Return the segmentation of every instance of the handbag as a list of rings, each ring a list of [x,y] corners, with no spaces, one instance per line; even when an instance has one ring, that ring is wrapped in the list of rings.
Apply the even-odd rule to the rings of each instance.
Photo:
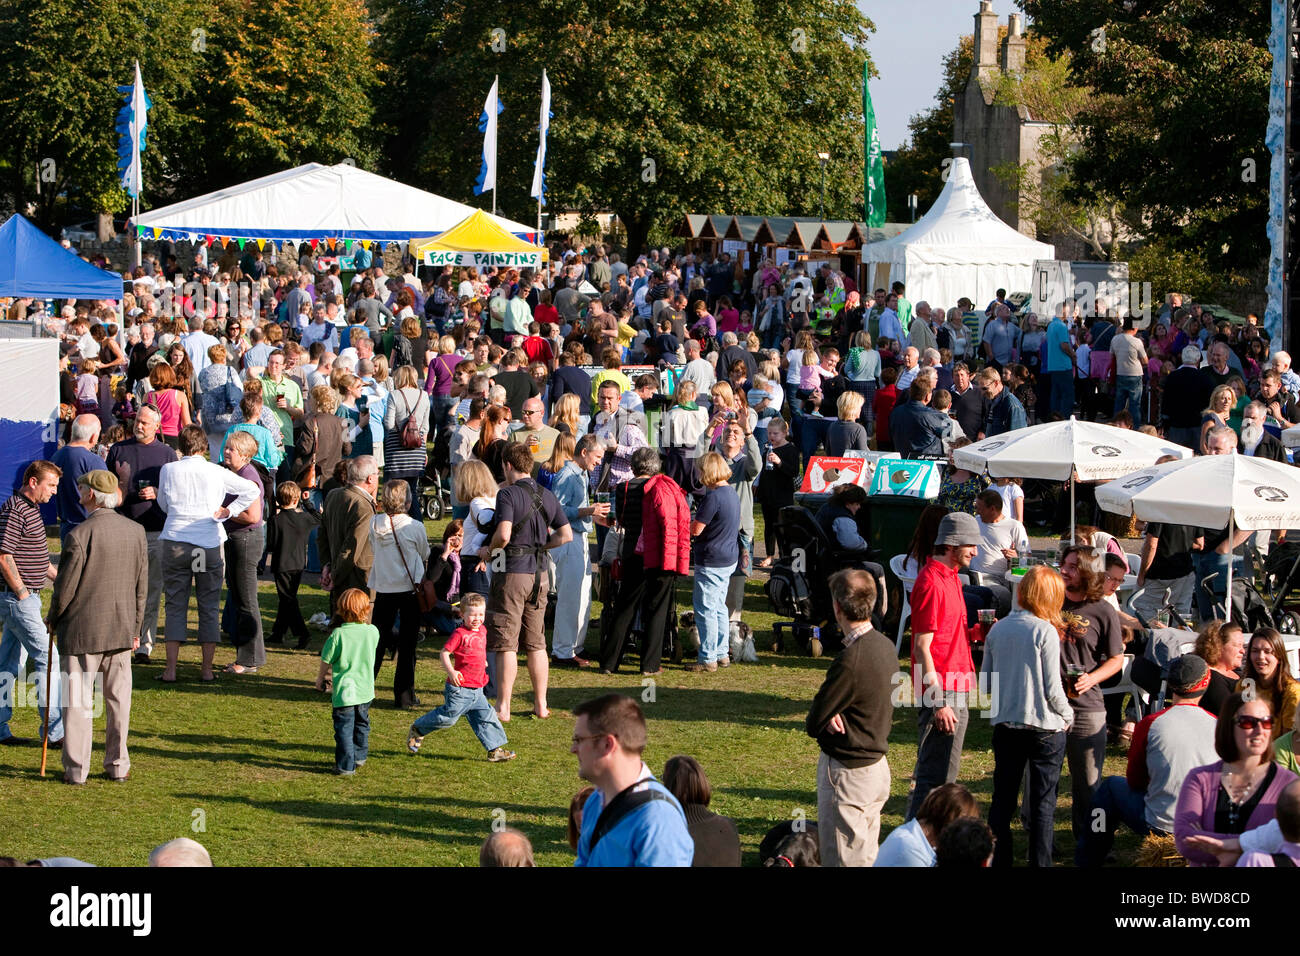
[[[416,420],[415,412],[419,401],[418,393],[415,406],[411,408],[401,434],[401,448],[409,450],[415,450],[424,448],[424,437]]]
[[[411,573],[402,551],[400,540],[396,531],[392,516],[390,515],[390,528],[393,534],[395,545],[407,576],[417,600],[417,605],[421,614],[429,613],[435,609],[439,602],[434,586],[434,582],[426,578],[417,583]]]

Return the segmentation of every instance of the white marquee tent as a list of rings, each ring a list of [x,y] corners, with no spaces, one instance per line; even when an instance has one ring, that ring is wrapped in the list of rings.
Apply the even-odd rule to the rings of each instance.
[[[1054,247],[1025,236],[999,219],[985,203],[974,181],[967,158],[955,158],[950,167],[948,181],[934,205],[920,220],[895,237],[864,245],[861,258],[874,289],[898,281],[906,282],[908,298],[914,302],[922,299],[945,308],[954,307],[961,296],[969,296],[980,309],[1001,287],[1010,292],[1031,291],[1034,260],[1055,258]]]
[[[139,214],[134,223],[144,237],[197,241],[211,238],[292,241],[326,239],[406,242],[413,238],[439,235],[469,217],[474,208],[345,164],[330,166],[311,163],[178,203]],[[503,229],[530,242],[536,242],[536,228],[499,217],[490,217]]]

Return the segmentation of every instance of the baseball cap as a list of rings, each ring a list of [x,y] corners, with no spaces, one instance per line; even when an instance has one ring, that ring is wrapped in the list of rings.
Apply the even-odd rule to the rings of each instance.
[[[973,516],[962,512],[955,512],[944,516],[939,524],[935,542],[935,546],[962,546],[979,544],[981,537],[977,521]]]
[[[1178,658],[1169,665],[1168,680],[1171,691],[1182,696],[1187,696],[1207,690],[1209,679],[1209,668],[1207,663],[1197,655],[1188,653]]]

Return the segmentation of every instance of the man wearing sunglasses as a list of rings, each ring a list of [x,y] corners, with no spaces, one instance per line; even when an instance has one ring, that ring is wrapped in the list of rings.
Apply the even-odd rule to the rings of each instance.
[[[544,418],[544,405],[541,397],[533,396],[523,402],[521,413],[523,426],[510,434],[508,440],[513,443],[526,444],[534,461],[532,475],[535,479],[541,466],[550,460],[556,441],[560,434],[556,429],[546,424]]]

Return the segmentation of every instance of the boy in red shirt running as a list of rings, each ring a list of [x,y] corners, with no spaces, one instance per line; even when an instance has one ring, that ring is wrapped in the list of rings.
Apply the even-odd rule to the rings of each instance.
[[[418,753],[425,734],[453,726],[464,715],[475,734],[488,752],[489,762],[504,762],[515,758],[516,752],[506,749],[507,738],[496,712],[484,695],[483,688],[487,684],[486,657],[485,599],[480,594],[466,594],[462,600],[463,625],[455,630],[441,652],[441,662],[448,675],[444,690],[444,705],[416,720],[411,726],[408,735],[408,750],[413,754]]]

